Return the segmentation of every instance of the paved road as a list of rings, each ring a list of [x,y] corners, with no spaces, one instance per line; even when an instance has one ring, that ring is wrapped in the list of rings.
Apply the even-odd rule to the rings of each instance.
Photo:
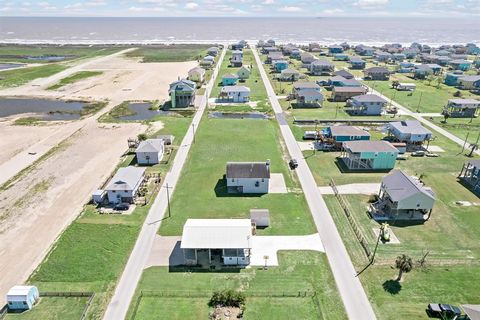
[[[428,126],[447,138],[454,142],[463,147],[465,141],[461,139],[453,134],[422,117],[425,115],[421,113],[416,113],[411,111],[407,108],[403,106],[395,101],[375,90],[369,87],[370,92],[382,97],[386,100],[391,102],[391,104],[401,110],[404,114],[412,117],[416,119],[422,123]],[[480,149],[475,152],[478,155],[480,155]],[[467,143],[466,148],[470,145]],[[476,138],[475,136],[470,138]]]
[[[348,317],[355,320],[377,319],[359,279],[355,276],[356,272],[328,209],[317,187],[317,185],[292,132],[283,113],[282,109],[265,71],[262,66],[260,73],[265,84],[269,98],[273,108],[289,153],[292,158],[296,158],[298,162],[297,174],[304,192],[308,204],[318,231],[325,249],[339,292],[344,304]],[[262,65],[257,51],[254,49],[254,55],[259,67]]]
[[[170,195],[173,193],[180,176],[181,171],[184,165],[194,137],[191,125],[176,154],[171,171],[166,175],[161,189],[156,198],[150,210],[118,284],[113,297],[108,306],[104,318],[106,320],[117,320],[125,318],[138,283],[151,251],[156,234],[161,224],[161,221],[167,209],[167,192],[166,185],[168,184]],[[197,95],[196,104],[198,108],[191,124],[197,129],[207,104],[207,100],[205,96],[200,97]],[[215,82],[221,64],[226,53],[226,49],[224,49],[218,62],[213,75],[207,86],[206,95],[210,93]]]

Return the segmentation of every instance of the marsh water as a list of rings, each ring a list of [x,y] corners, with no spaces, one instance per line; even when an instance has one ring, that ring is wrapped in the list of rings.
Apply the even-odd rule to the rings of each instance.
[[[267,114],[257,112],[241,113],[218,112],[210,112],[208,116],[211,118],[222,119],[268,119],[270,118]]]
[[[4,70],[16,68],[23,66],[23,64],[13,63],[0,63],[0,70]]]
[[[37,117],[42,120],[52,121],[55,120],[73,120],[81,118],[81,112],[87,103],[83,102],[75,101],[51,100],[45,99],[21,98],[0,98],[0,117],[6,117],[15,115],[28,114],[34,113],[36,118]]]
[[[149,110],[153,103],[143,102],[139,102],[135,103],[129,103],[129,109],[136,114],[134,114],[117,118],[124,121],[133,121],[148,120],[158,115],[170,115],[171,113],[167,111],[157,110]]]

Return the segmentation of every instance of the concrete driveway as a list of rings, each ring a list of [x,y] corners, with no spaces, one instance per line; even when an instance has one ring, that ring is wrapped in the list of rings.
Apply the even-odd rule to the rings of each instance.
[[[338,185],[337,187],[339,194],[365,194],[363,195],[378,194],[380,187],[380,183],[356,183],[354,184]],[[333,189],[329,186],[320,186],[318,188],[321,194],[334,194]]]
[[[284,174],[278,173],[271,173],[269,185],[269,193],[287,193],[287,189],[283,175]]]
[[[310,250],[324,252],[323,244],[318,233],[315,234],[302,236],[252,236],[252,245],[250,265],[255,266],[265,266],[265,255],[269,256],[267,263],[268,266],[278,266],[277,252],[281,250]]]
[[[153,244],[150,254],[145,265],[145,268],[148,268],[152,266],[171,266],[180,265],[184,264],[184,259],[182,250],[180,248],[181,236],[164,236],[156,235]]]

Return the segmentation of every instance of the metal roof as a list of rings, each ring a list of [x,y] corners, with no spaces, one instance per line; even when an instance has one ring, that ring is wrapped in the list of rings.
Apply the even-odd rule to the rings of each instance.
[[[390,72],[387,68],[381,67],[370,67],[372,68],[365,69],[364,72],[367,73],[390,73]]]
[[[359,128],[352,126],[341,125],[339,126],[333,126],[329,127],[332,136],[369,136],[371,135],[367,132]]]
[[[469,164],[477,168],[480,168],[480,159],[476,159],[478,160],[472,160],[468,161]]]
[[[270,166],[268,162],[228,162],[226,168],[226,179],[233,178],[270,178]]]
[[[301,89],[312,88],[319,89],[320,87],[317,83],[313,82],[294,82],[293,85],[294,89]]]
[[[183,249],[240,249],[251,248],[252,227],[250,219],[188,219],[183,228],[182,238],[180,247]]]
[[[343,145],[344,148],[349,150],[354,153],[371,152],[397,152],[398,154],[398,149],[393,146],[389,142],[381,140],[377,141],[361,140],[356,141],[352,141],[344,142]]]
[[[377,95],[373,94],[365,94],[363,95],[355,96],[350,99],[355,100],[361,102],[376,102],[385,103],[388,101],[383,98]]]
[[[113,190],[117,191],[120,190],[133,190],[140,180],[143,179],[145,168],[129,166],[128,167],[120,168],[112,178],[107,186],[104,190]]]
[[[401,132],[401,133],[418,134],[431,134],[431,131],[430,131],[422,126],[420,122],[416,120],[407,120],[405,121],[391,122],[390,121],[389,126],[394,128]]]
[[[422,193],[431,198],[435,201],[435,195],[431,189],[424,186],[417,180],[415,180],[404,172],[400,170],[394,170],[389,174],[382,178],[382,184],[385,190],[388,194],[392,201],[396,202],[410,197],[418,193]]]
[[[352,79],[355,77],[352,74],[347,71],[342,69],[343,70],[335,71],[333,74],[337,76],[341,76],[345,78],[346,79]]]
[[[450,103],[462,105],[478,105],[480,104],[480,100],[472,99],[449,99],[448,101],[449,105]]]
[[[16,285],[18,286],[14,286],[8,291],[7,296],[7,300],[9,296],[27,296],[31,290],[39,290],[34,286],[28,286]]]
[[[136,149],[135,152],[159,152],[163,150],[163,147],[164,143],[163,139],[148,139],[143,141],[142,141]]]
[[[249,88],[245,86],[225,86],[220,90],[223,92],[250,92],[250,88]]]
[[[347,92],[360,93],[364,93],[368,90],[362,86],[358,87],[342,87],[334,86],[333,88],[333,92]]]
[[[238,75],[234,74],[226,74],[221,78],[228,79],[237,79],[238,77]]]

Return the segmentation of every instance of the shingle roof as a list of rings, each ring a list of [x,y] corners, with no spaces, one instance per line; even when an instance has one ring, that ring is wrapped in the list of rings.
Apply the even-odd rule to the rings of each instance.
[[[135,152],[159,152],[164,149],[163,148],[164,142],[162,139],[148,139],[146,140],[141,142],[137,148],[136,148]]]
[[[296,90],[301,89],[311,88],[318,89],[320,88],[320,86],[314,82],[302,82],[301,81],[293,83],[293,86]]]
[[[415,180],[404,172],[400,170],[394,170],[382,179],[382,183],[384,186],[386,191],[391,199],[395,202],[408,198],[418,193],[422,193],[431,198],[435,200],[435,195],[432,190],[423,186],[419,181]]]
[[[361,95],[353,97],[352,96],[352,100],[353,100],[361,102],[376,102],[385,103],[388,101],[383,98],[377,95],[373,94],[363,94],[365,95]]]
[[[132,167],[134,166],[127,166],[129,167],[120,168],[112,178],[107,186],[104,190],[116,190],[114,191],[122,190],[126,190],[128,191],[133,189],[143,177],[146,168]]]
[[[476,105],[480,104],[480,100],[470,99],[450,99],[449,98],[448,103],[450,103],[465,105]]]
[[[225,86],[220,90],[223,92],[250,92],[250,88],[249,88],[245,86]]]
[[[402,133],[419,134],[431,134],[431,131],[430,131],[422,126],[420,122],[416,120],[405,120],[407,121],[390,122],[389,125],[390,126],[396,129]]]
[[[353,126],[339,125],[341,126],[333,126],[329,127],[332,136],[370,136],[370,134],[364,130],[361,129]]]
[[[341,76],[345,78],[346,79],[352,79],[355,77],[352,74],[345,70],[338,70],[340,71],[335,71],[333,74],[337,76]]]
[[[398,152],[398,150],[390,143],[386,141],[381,140],[377,141],[361,140],[356,141],[352,141],[344,142],[343,145],[344,148],[349,150],[354,153],[367,152]]]
[[[226,168],[226,179],[233,178],[270,178],[270,165],[265,162],[228,162]]]
[[[334,86],[333,88],[333,92],[344,92],[361,93],[365,93],[367,90],[363,87],[362,86],[358,87],[342,87]]]
[[[383,67],[370,67],[372,68],[365,69],[364,72],[369,73],[389,73],[391,72],[387,69]]]
[[[228,79],[237,79],[238,77],[238,75],[234,74],[226,74],[221,78]]]
[[[476,159],[478,160],[472,160],[468,161],[469,164],[477,168],[480,168],[480,159]]]

